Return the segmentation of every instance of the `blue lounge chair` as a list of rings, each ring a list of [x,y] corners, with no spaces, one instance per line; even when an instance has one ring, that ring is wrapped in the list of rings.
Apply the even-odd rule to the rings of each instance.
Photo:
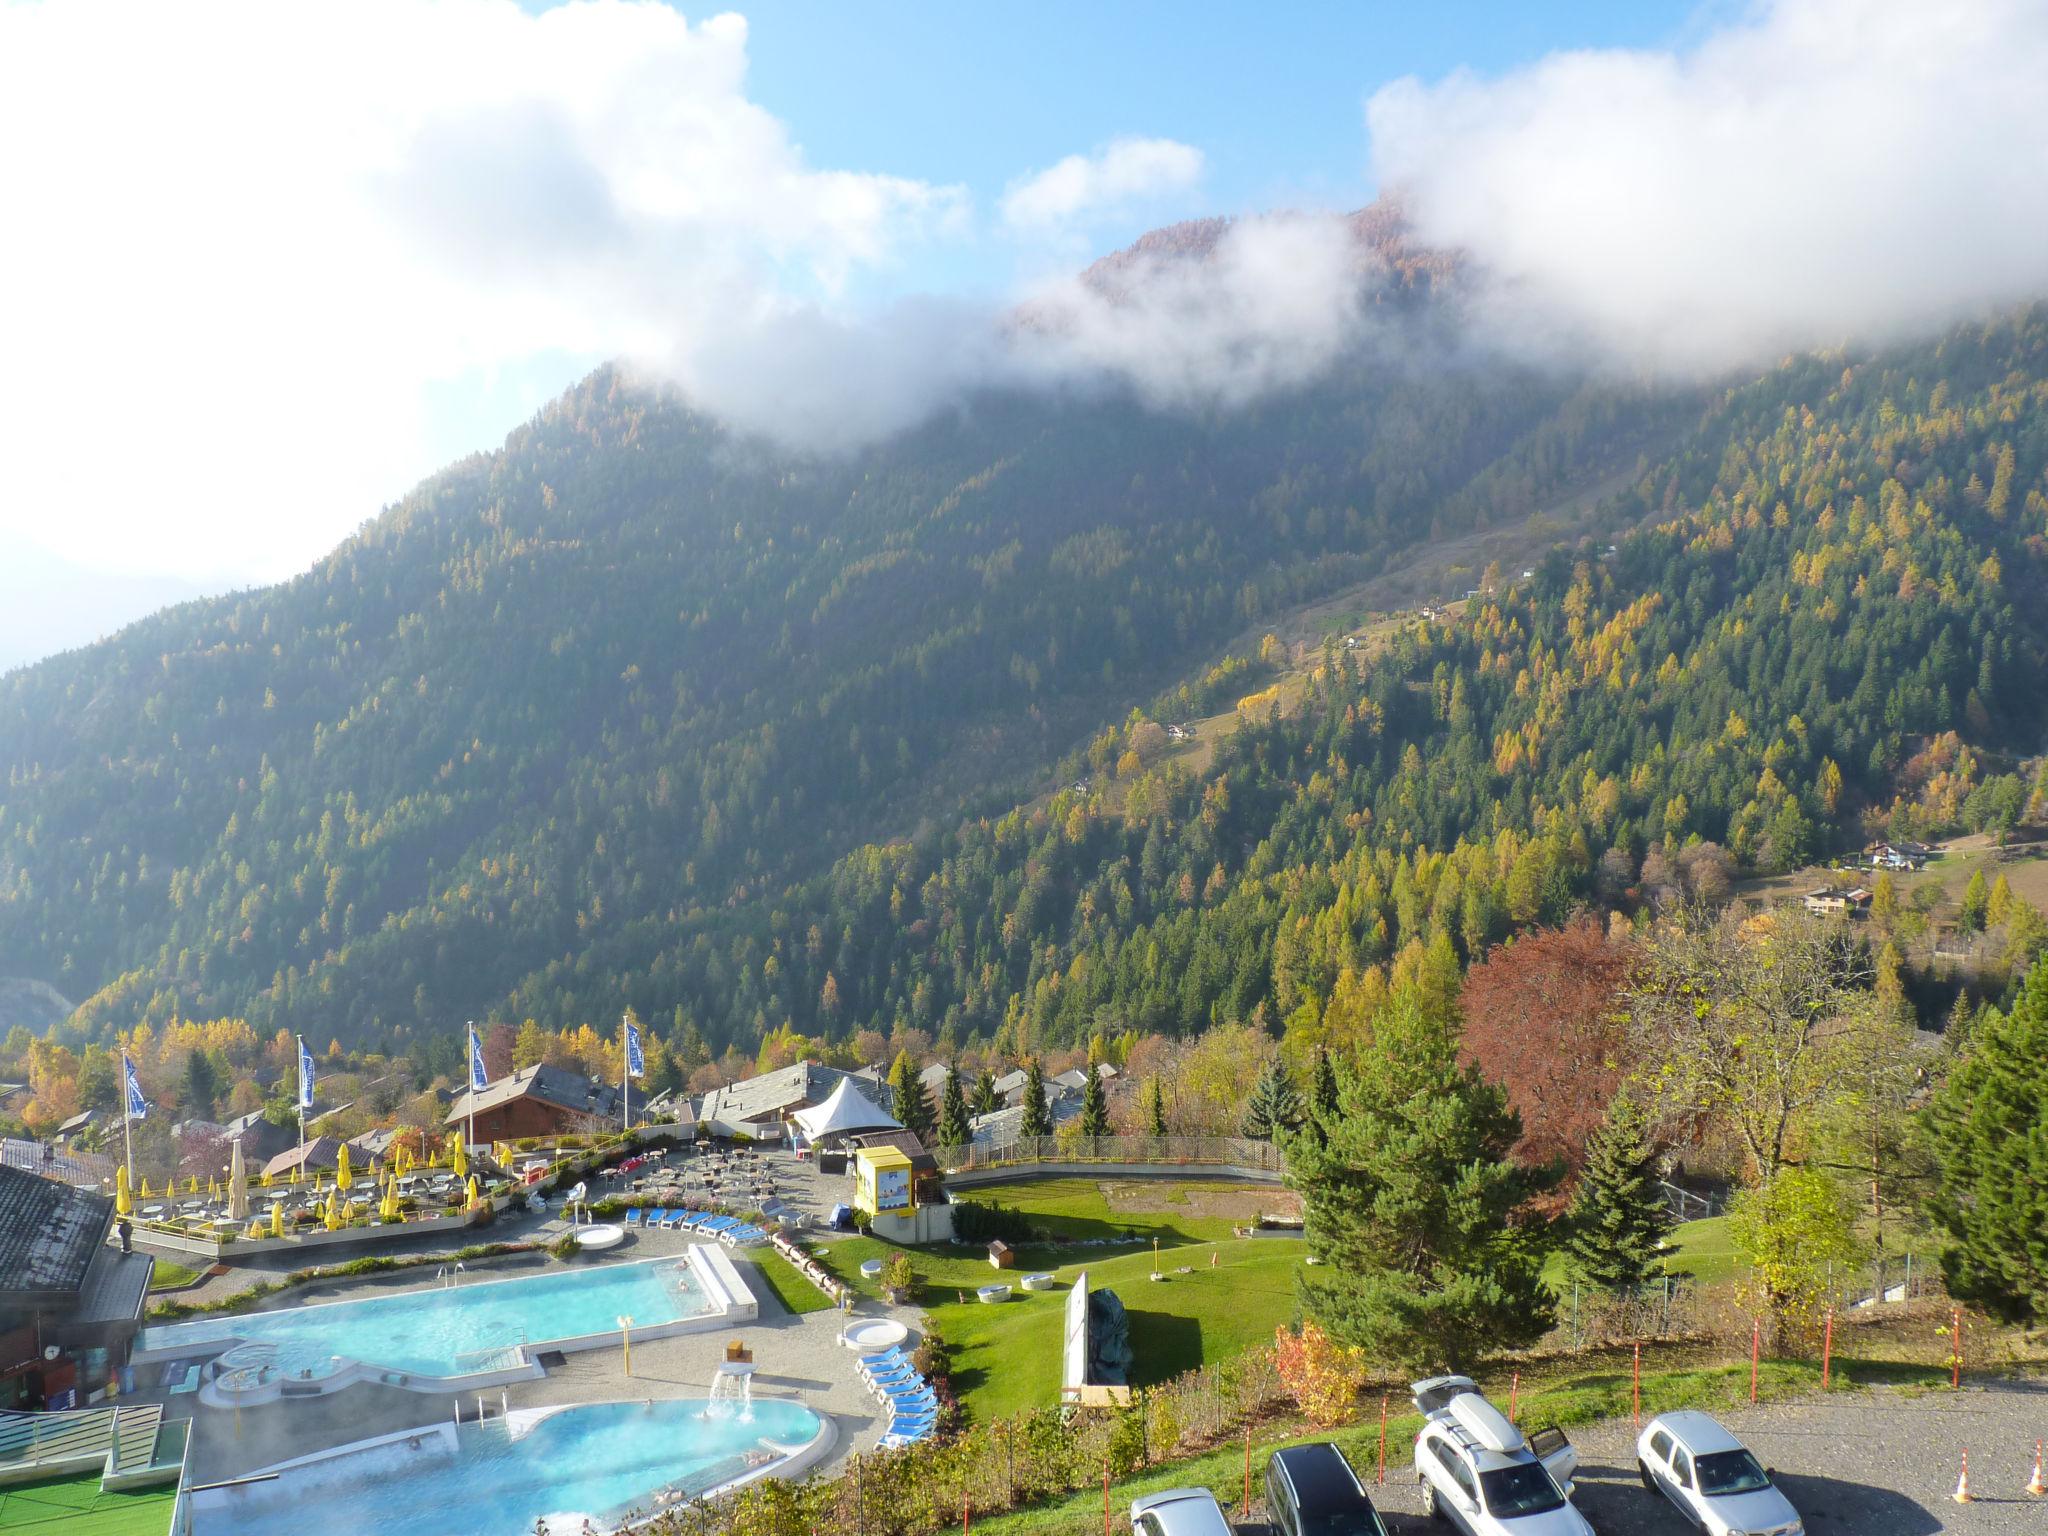
[[[697,1230],[714,1234],[721,1233],[739,1224],[735,1218],[724,1216],[709,1216],[697,1223]]]
[[[859,1357],[858,1364],[865,1369],[875,1369],[891,1363],[907,1363],[909,1358],[898,1345],[877,1353]]]
[[[922,1399],[931,1395],[929,1384],[919,1376],[913,1380],[900,1383],[874,1383],[874,1389],[878,1395],[893,1401],[900,1402]]]
[[[925,1424],[900,1432],[893,1431],[884,1436],[880,1444],[885,1448],[893,1449],[906,1447],[922,1440],[934,1432],[935,1425]]]
[[[917,1388],[923,1384],[923,1378],[912,1370],[886,1374],[864,1374],[865,1383],[873,1390],[879,1393]]]
[[[625,1212],[624,1225],[630,1228],[642,1225],[644,1217],[641,1208],[630,1208]]]

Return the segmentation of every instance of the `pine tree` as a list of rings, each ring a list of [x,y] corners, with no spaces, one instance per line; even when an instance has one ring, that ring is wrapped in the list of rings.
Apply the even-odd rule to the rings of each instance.
[[[976,1117],[993,1113],[998,1107],[998,1098],[995,1086],[995,1077],[991,1070],[984,1069],[976,1078],[970,1102],[972,1114]]]
[[[1334,1115],[1338,1108],[1338,1084],[1333,1064],[1327,1049],[1319,1049],[1310,1089],[1308,1110],[1319,1119],[1326,1119]]]
[[[1106,1091],[1101,1075],[1091,1067],[1088,1071],[1088,1080],[1084,1090],[1080,1120],[1080,1132],[1087,1137],[1105,1137],[1112,1134],[1108,1110]]]
[[[1989,905],[1989,892],[1981,867],[1972,873],[1960,902],[1960,923],[1966,930],[1980,931],[1985,927]]]
[[[1337,1110],[1280,1139],[1289,1157],[1289,1182],[1302,1194],[1309,1249],[1320,1262],[1298,1278],[1304,1311],[1334,1336],[1394,1365],[1429,1370],[1464,1368],[1486,1353],[1533,1343],[1553,1322],[1553,1302],[1540,1277],[1543,1229],[1530,1210],[1532,1199],[1556,1183],[1555,1171],[1522,1167],[1510,1156],[1521,1129],[1503,1090],[1458,1064],[1455,1022],[1427,1016],[1411,999],[1380,1010],[1370,1047],[1356,1060],[1335,1064]]]
[[[1980,1303],[2004,1320],[2033,1324],[2048,1318],[2048,963],[2036,963],[2009,1014],[1985,1013],[1972,1029],[1962,1057],[1929,1108],[1928,1131],[1937,1172],[1933,1214],[1954,1240],[1941,1260],[1952,1295]]]
[[[1659,1246],[1672,1225],[1659,1189],[1646,1119],[1634,1096],[1624,1088],[1610,1104],[1607,1120],[1590,1142],[1587,1161],[1568,1216],[1565,1248],[1578,1275],[1594,1288],[1626,1295],[1637,1293],[1659,1265]]]
[[[1027,1079],[1023,1092],[1023,1112],[1019,1135],[1026,1138],[1046,1137],[1052,1135],[1053,1127],[1049,1108],[1046,1098],[1042,1068],[1039,1059],[1034,1057],[1026,1066]]]
[[[1268,1141],[1298,1128],[1307,1115],[1299,1095],[1293,1087],[1283,1063],[1276,1059],[1269,1064],[1255,1084],[1249,1098],[1239,1134],[1248,1139]]]
[[[929,1101],[915,1068],[907,1052],[899,1052],[892,1069],[890,1080],[893,1098],[892,1113],[905,1128],[915,1133],[922,1139],[928,1139],[933,1129],[933,1118]]]
[[[971,1141],[968,1108],[957,1063],[949,1066],[942,1094],[936,1135],[939,1146],[955,1147],[967,1145]]]
[[[1169,1134],[1166,1116],[1162,1082],[1156,1075],[1149,1079],[1147,1105],[1147,1134],[1154,1138],[1164,1138]]]

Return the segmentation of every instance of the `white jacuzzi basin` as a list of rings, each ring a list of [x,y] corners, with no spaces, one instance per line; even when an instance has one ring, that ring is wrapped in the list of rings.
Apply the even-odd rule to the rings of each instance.
[[[871,1279],[876,1279],[881,1275],[884,1267],[884,1262],[879,1259],[870,1259],[862,1263],[861,1272],[864,1277]]]
[[[1022,1284],[1025,1290],[1034,1292],[1050,1290],[1056,1282],[1055,1274],[1042,1272],[1028,1275],[1023,1279]]]
[[[976,1292],[981,1303],[992,1304],[1005,1302],[1011,1298],[1012,1288],[1006,1284],[982,1286]]]
[[[614,1248],[623,1242],[626,1234],[622,1226],[614,1224],[593,1224],[574,1229],[574,1239],[580,1249],[598,1251]]]
[[[904,1324],[890,1319],[874,1318],[849,1323],[841,1332],[840,1341],[843,1346],[861,1353],[876,1353],[902,1344],[907,1339],[908,1331]]]

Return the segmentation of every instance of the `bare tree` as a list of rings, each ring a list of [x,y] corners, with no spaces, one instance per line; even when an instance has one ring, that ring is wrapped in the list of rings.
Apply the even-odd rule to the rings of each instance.
[[[1766,1182],[1791,1160],[1804,1119],[1841,1089],[1841,1069],[1858,1036],[1876,1023],[1868,952],[1845,920],[1816,918],[1787,907],[1747,920],[1732,910],[1717,917],[1690,907],[1654,931],[1645,943],[1644,962],[1627,996],[1631,1023],[1658,1094],[1668,1108],[1726,1129],[1742,1144],[1758,1182]]]

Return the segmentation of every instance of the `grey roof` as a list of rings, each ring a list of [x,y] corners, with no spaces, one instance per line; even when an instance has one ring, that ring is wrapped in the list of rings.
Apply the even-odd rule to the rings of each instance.
[[[1049,1085],[1057,1085],[1077,1092],[1085,1090],[1090,1079],[1088,1074],[1084,1069],[1076,1068],[1058,1074],[1048,1080]]]
[[[970,1130],[974,1143],[1001,1145],[1021,1139],[1024,1105],[1018,1104],[970,1119]],[[1061,1098],[1049,1102],[1049,1115],[1055,1126],[1079,1114],[1081,1107],[1077,1100]]]
[[[133,1322],[141,1317],[155,1263],[150,1255],[138,1252],[123,1253],[103,1244],[94,1259],[83,1287],[78,1311],[68,1321],[83,1323]]]
[[[948,1064],[943,1062],[934,1062],[923,1069],[918,1075],[919,1083],[929,1091],[937,1091],[943,1089],[950,1069]]]
[[[1003,1094],[1021,1091],[1028,1080],[1028,1072],[1023,1069],[1017,1069],[994,1078],[994,1086],[996,1093]]]
[[[54,1134],[60,1137],[88,1128],[97,1121],[98,1113],[97,1109],[87,1109],[67,1119],[58,1125]]]
[[[0,1300],[20,1306],[75,1301],[93,1259],[113,1220],[112,1198],[0,1165]]]
[[[261,1111],[255,1111],[227,1122],[225,1129],[227,1140],[241,1143],[245,1161],[260,1165],[286,1148],[296,1144],[296,1128],[276,1125],[267,1120]]]
[[[303,1166],[306,1170],[337,1168],[341,1142],[333,1136],[320,1136],[306,1142],[303,1148]],[[301,1147],[295,1145],[269,1159],[261,1170],[262,1174],[275,1177],[281,1174],[289,1174],[293,1167],[300,1165]]]
[[[490,1083],[482,1092],[475,1095],[474,1111],[480,1113],[526,1097],[567,1111],[608,1118],[620,1112],[616,1088],[541,1062]],[[445,1122],[452,1125],[467,1118],[471,1111],[470,1094],[464,1091],[450,1105]]]
[[[810,1062],[803,1062],[712,1090],[705,1096],[699,1112],[699,1119],[744,1122],[777,1117],[792,1110],[822,1103],[849,1073]]]
[[[351,1139],[349,1144],[357,1151],[378,1157],[383,1156],[399,1133],[396,1126],[371,1130]]]

